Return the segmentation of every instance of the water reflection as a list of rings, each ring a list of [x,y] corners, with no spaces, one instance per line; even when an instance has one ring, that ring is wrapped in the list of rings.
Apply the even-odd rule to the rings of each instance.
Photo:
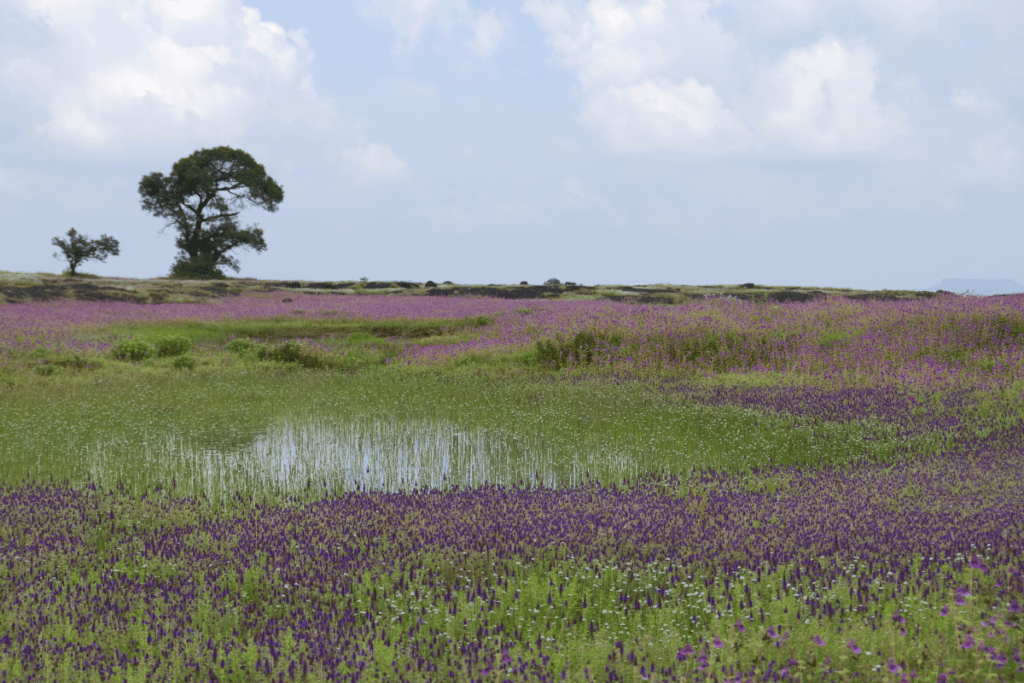
[[[467,427],[436,420],[388,421],[366,418],[352,421],[283,421],[255,439],[249,457],[259,464],[264,477],[270,477],[281,484],[291,486],[310,480],[326,483],[330,488],[387,490],[437,488],[454,485],[469,486],[486,482],[505,483],[530,482],[547,485],[576,483],[586,468],[577,458],[557,465],[550,451],[534,440],[514,437],[501,428]]]

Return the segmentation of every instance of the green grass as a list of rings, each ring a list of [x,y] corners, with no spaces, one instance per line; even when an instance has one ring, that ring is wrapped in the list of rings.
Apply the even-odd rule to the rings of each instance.
[[[322,316],[308,320],[290,318],[210,323],[190,322],[126,325],[85,331],[87,338],[165,344],[172,338],[191,340],[194,345],[186,356],[161,357],[156,351],[140,362],[129,363],[103,357],[33,351],[24,367],[8,366],[8,380],[0,398],[0,477],[11,483],[30,477],[148,488],[174,478],[184,492],[223,496],[235,491],[263,494],[298,488],[313,480],[334,491],[363,486],[392,490],[405,487],[531,482],[549,485],[576,483],[589,476],[604,482],[621,481],[652,470],[678,474],[705,468],[742,470],[780,465],[814,466],[900,458],[949,447],[961,434],[935,432],[905,439],[894,426],[875,421],[842,424],[728,407],[684,405],[658,382],[617,381],[583,369],[552,372],[538,362],[538,349],[469,352],[442,366],[386,366],[407,343],[452,344],[474,338],[491,321],[484,317],[450,321],[370,321]],[[974,402],[971,424],[977,433],[1021,419],[1017,388],[1009,387],[998,397]],[[726,373],[702,381],[715,386],[800,385],[799,375]],[[921,410],[933,409],[923,396]]]
[[[622,381],[585,370],[548,371],[538,363],[538,349],[474,352],[441,367],[389,366],[404,344],[458,343],[476,337],[489,320],[373,322],[322,316],[316,318],[125,326],[89,330],[91,340],[155,342],[182,334],[195,344],[185,356],[147,358],[137,363],[40,351],[8,369],[0,388],[0,481],[52,480],[99,488],[96,499],[123,534],[116,543],[104,517],[87,538],[93,566],[0,567],[0,584],[37,569],[78,594],[106,597],[98,571],[161,578],[177,576],[181,568],[138,559],[128,529],[199,526],[203,519],[232,520],[254,498],[287,507],[358,486],[388,490],[501,483],[574,484],[590,477],[617,484],[653,471],[681,473],[710,468],[750,472],[778,465],[853,465],[864,460],[894,461],[945,448],[968,432],[899,437],[895,428],[876,421],[842,424],[746,410],[684,404],[659,381]],[[418,577],[388,570],[385,548],[380,571],[360,578],[345,597],[387,637],[377,643],[375,680],[387,680],[414,660],[401,643],[417,622],[457,644],[499,624],[522,643],[550,642],[549,673],[616,670],[627,680],[639,680],[637,664],[673,661],[680,645],[721,637],[711,656],[742,669],[767,658],[794,661],[805,680],[821,675],[827,659],[835,680],[870,680],[891,657],[908,668],[937,672],[936,656],[977,681],[996,676],[992,666],[959,645],[965,627],[997,631],[1007,624],[978,627],[996,576],[973,577],[958,568],[934,575],[925,586],[871,584],[878,612],[865,618],[802,620],[808,595],[852,612],[856,577],[872,571],[852,558],[827,558],[843,569],[830,585],[807,584],[786,571],[725,573],[655,562],[585,562],[550,547],[531,549],[516,560],[496,561],[484,550],[454,557],[434,549],[417,560]],[[204,641],[240,643],[231,654],[234,680],[247,680],[255,661],[272,659],[266,647],[234,634],[237,610],[261,600],[267,619],[285,619],[327,596],[284,585],[274,577],[203,567],[190,568],[204,606],[194,617]],[[964,410],[970,436],[1020,423],[1022,383],[977,396]],[[160,658],[167,644],[137,612],[138,622],[100,624],[103,646]],[[51,615],[36,636],[56,641],[78,632],[57,606],[29,601],[0,620],[9,629],[34,629],[38,613]],[[804,385],[800,377],[767,373],[747,375],[731,373],[703,381],[728,386]],[[786,494],[785,474],[749,474],[749,491]],[[475,586],[490,586],[495,607],[486,613],[466,604],[457,591]],[[936,617],[940,604],[951,603],[958,585],[981,586],[948,620]],[[287,633],[279,641],[272,677],[283,672],[296,644]],[[230,555],[231,535],[189,541]],[[68,680],[70,660],[52,662],[42,680]],[[911,636],[900,633],[892,618],[897,610],[916,626]],[[751,590],[747,608],[711,609],[709,601],[740,606],[744,589]],[[681,489],[667,495],[693,495],[700,482],[685,479]],[[17,678],[20,664],[14,655],[0,666]],[[938,412],[933,397],[922,396],[921,413]],[[768,636],[768,626],[793,634],[783,642]],[[303,341],[288,361],[285,342]],[[498,635],[475,637],[500,649]],[[381,547],[397,541],[383,534],[372,541]],[[448,659],[459,664],[463,656],[453,645]],[[864,652],[856,654],[845,644],[853,637]],[[25,530],[0,529],[4,541]],[[181,495],[202,501],[179,506]],[[821,634],[826,645],[813,645],[809,638]],[[601,624],[595,637],[584,624]],[[746,632],[732,626],[743,618]]]
[[[931,447],[930,437],[903,441],[882,424],[802,424],[793,418],[744,410],[679,404],[650,385],[602,380],[562,381],[526,373],[519,379],[380,367],[351,372],[305,370],[292,364],[254,361],[206,366],[202,373],[175,370],[169,357],[132,365],[110,362],[124,373],[99,375],[81,371],[57,381],[50,375],[6,394],[0,420],[0,459],[3,479],[11,483],[29,477],[150,487],[175,477],[181,490],[219,496],[239,490],[257,494],[303,486],[309,480],[324,482],[333,490],[365,485],[392,490],[400,487],[533,481],[550,485],[577,483],[588,475],[609,483],[650,471],[682,472],[709,467],[739,470],[780,465],[846,464],[865,459],[889,459]]]
[[[230,320],[215,322],[181,321],[162,323],[141,323],[104,326],[81,334],[81,339],[93,341],[111,341],[129,338],[152,342],[161,337],[178,334],[188,337],[196,344],[220,344],[237,337],[246,337],[268,342],[299,338],[320,339],[343,339],[356,334],[366,335],[378,339],[392,337],[421,340],[425,338],[450,337],[463,330],[484,327],[492,321],[485,316],[453,320],[389,320],[379,321],[326,315],[318,316],[310,314],[306,318],[286,317],[246,320]]]

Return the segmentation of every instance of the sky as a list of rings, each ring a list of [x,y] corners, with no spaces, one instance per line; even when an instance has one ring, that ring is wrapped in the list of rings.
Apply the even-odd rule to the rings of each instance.
[[[224,145],[246,150],[285,188],[278,212],[248,209],[241,220],[265,229],[267,251],[239,251],[240,276],[268,279],[453,281],[463,283],[539,283],[551,277],[587,284],[758,284],[833,287],[925,289],[949,278],[1024,279],[1024,6],[1017,0],[120,0],[0,0],[0,270],[60,273],[51,239],[72,228],[93,238],[105,233],[120,240],[121,255],[80,267],[91,274],[146,278],[166,275],[175,256],[174,232],[139,206],[138,181],[199,149]]]

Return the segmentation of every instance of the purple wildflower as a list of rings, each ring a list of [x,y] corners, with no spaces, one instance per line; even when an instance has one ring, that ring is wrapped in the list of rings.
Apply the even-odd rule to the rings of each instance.
[[[812,639],[812,643],[813,641],[817,646],[822,647],[826,645],[826,642],[820,637],[821,636],[816,634]]]
[[[847,644],[847,646],[855,655],[859,655],[862,651],[860,647],[856,644],[852,637]]]

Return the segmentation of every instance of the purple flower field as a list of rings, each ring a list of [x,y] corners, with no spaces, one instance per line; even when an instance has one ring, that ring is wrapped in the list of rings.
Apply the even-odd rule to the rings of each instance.
[[[597,332],[587,348],[589,361],[582,361],[580,353],[566,355],[566,366],[585,363],[610,371],[633,374],[686,370],[704,375],[730,372],[783,374],[849,385],[892,385],[935,391],[961,386],[992,388],[1024,379],[1024,295],[988,298],[945,296],[928,300],[883,302],[833,298],[807,303],[761,305],[735,300],[706,300],[683,306],[641,306],[603,301],[519,301],[506,299],[321,295],[291,295],[294,301],[282,304],[283,293],[215,300],[205,304],[146,304],[76,301],[6,305],[0,308],[0,345],[9,355],[41,347],[62,350],[106,349],[106,344],[80,341],[82,331],[125,322],[212,321],[285,317],[320,316],[328,312],[375,320],[402,318],[456,319],[482,315],[495,316],[495,322],[476,339],[455,344],[409,346],[399,362],[436,363],[468,353],[502,352],[532,346],[537,340],[571,337],[585,331]]]
[[[8,353],[41,348],[56,350],[86,350],[108,348],[108,344],[81,341],[77,337],[82,331],[127,323],[159,323],[173,321],[214,321],[286,317],[321,316],[328,312],[376,320],[402,318],[454,319],[512,311],[518,303],[505,300],[465,298],[363,296],[327,296],[305,295],[286,292],[273,293],[216,299],[203,303],[138,304],[129,302],[64,300],[15,304],[0,306],[0,347]],[[285,297],[293,300],[284,304]]]
[[[321,490],[313,480],[303,495],[283,491],[218,501],[175,494],[175,479],[148,491],[12,481],[0,486],[0,680],[47,681],[737,681],[1024,681],[1021,605],[1024,600],[1024,376],[1024,296],[988,298],[945,296],[914,302],[856,302],[839,299],[771,306],[716,299],[673,308],[601,302],[309,295],[270,295],[192,304],[57,303],[0,305],[0,347],[18,364],[32,349],[102,351],[94,336],[106,324],[311,317],[332,313],[372,320],[494,318],[454,344],[404,344],[386,373],[431,366],[443,376],[469,361],[513,357],[524,364],[516,381],[588,382],[592,376],[644,382],[667,400],[793,416],[803,425],[868,424],[898,440],[934,434],[930,452],[909,444],[885,462],[720,471],[697,468],[684,477],[653,471],[629,481],[546,487],[529,484],[391,492]]]
[[[80,679],[87,670],[103,680],[303,680],[691,680],[849,680],[855,671],[871,679],[876,664],[891,659],[899,669],[974,681],[987,672],[1008,681],[1019,678],[1024,500],[1017,454],[941,455],[902,465],[810,471],[783,469],[740,476],[708,472],[687,481],[653,475],[615,487],[590,484],[568,489],[502,487],[389,494],[356,492],[315,502],[271,506],[242,499],[224,508],[156,493],[144,497],[47,486],[10,487],[2,492],[4,586],[0,660],[23,680]]]
[[[932,391],[958,386],[992,387],[1021,379],[1024,365],[1024,296],[989,298],[946,296],[923,301],[855,302],[840,298],[768,306],[735,300],[707,300],[684,306],[642,306],[585,301],[529,302],[529,313],[515,312],[499,314],[492,332],[478,340],[457,345],[411,349],[407,355],[412,361],[431,362],[470,351],[523,346],[558,335],[566,342],[581,332],[594,332],[589,361],[571,352],[564,361],[571,367],[584,363],[624,373],[662,372],[685,368],[702,375],[717,373],[779,373],[848,385],[893,385]]]

